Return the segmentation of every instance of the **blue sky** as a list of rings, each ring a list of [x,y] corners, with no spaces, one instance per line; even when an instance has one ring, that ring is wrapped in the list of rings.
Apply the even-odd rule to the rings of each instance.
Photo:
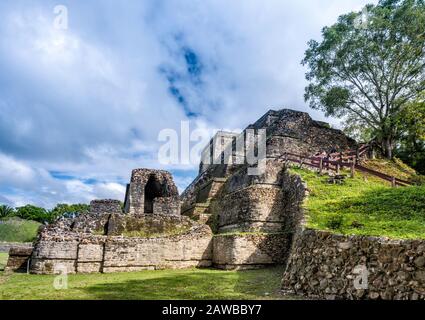
[[[354,10],[359,11],[363,5],[372,1],[355,0],[243,1],[206,0],[84,1],[5,1],[0,1],[0,203],[18,206],[29,203],[50,208],[59,202],[87,202],[94,198],[114,198],[122,200],[131,169],[140,167],[161,168],[172,171],[180,191],[196,176],[197,165],[161,165],[157,159],[159,131],[167,128],[179,130],[181,121],[190,121],[191,129],[236,129],[245,127],[271,108],[286,107],[310,112],[316,119],[325,120],[322,114],[309,110],[303,100],[305,70],[300,64],[308,39],[319,39],[322,26],[333,24],[339,15]],[[64,4],[68,10],[68,30],[54,29],[54,8]]]

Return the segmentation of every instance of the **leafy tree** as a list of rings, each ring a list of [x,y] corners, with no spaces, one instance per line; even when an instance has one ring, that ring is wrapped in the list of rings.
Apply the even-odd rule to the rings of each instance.
[[[62,216],[67,215],[74,215],[85,212],[89,211],[90,206],[86,204],[71,204],[73,205],[65,204],[57,204],[55,208],[49,212],[50,214],[50,221],[52,221]]]
[[[47,210],[43,208],[38,207],[31,205],[27,205],[25,206],[16,208],[16,216],[17,216],[23,219],[37,221],[43,223],[49,220],[49,214]]]
[[[14,208],[10,207],[6,205],[0,205],[0,218],[3,218],[12,216],[16,213],[15,212]]]
[[[425,94],[424,94],[414,102],[408,104],[400,113],[399,125],[402,132],[400,141],[396,148],[396,153],[398,157],[422,174],[425,174]]]
[[[311,40],[302,63],[309,68],[305,78],[311,83],[306,87],[305,98],[312,108],[324,111],[327,116],[348,117],[358,125],[369,129],[371,134],[378,140],[385,156],[392,158],[394,148],[401,135],[399,120],[403,107],[425,90],[425,7],[424,0],[382,0],[376,6],[368,4],[360,14],[354,12],[340,16],[337,23],[330,27],[325,27],[322,31],[323,39],[321,43]]]

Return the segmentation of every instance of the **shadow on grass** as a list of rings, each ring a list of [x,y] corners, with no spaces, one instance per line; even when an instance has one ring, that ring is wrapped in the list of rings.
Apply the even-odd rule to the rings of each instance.
[[[104,283],[93,285],[83,289],[85,291],[96,299],[150,299],[154,300],[165,299],[246,299],[284,298],[279,293],[279,288],[283,270],[280,268],[271,268],[269,269],[233,272],[235,271],[221,271],[205,269],[181,272],[171,271],[168,273],[165,271],[157,271],[158,275],[151,278],[136,280],[135,279],[111,283]]]

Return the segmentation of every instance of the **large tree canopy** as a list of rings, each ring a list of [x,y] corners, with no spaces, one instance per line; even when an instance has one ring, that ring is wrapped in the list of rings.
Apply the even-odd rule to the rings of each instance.
[[[425,93],[415,101],[405,106],[400,114],[399,121],[400,130],[402,133],[399,142],[396,147],[396,152],[397,156],[414,168],[421,174],[425,174]]]
[[[323,38],[322,42],[310,41],[303,62],[309,69],[306,78],[310,83],[306,88],[305,98],[313,109],[323,110],[327,116],[346,118],[367,129],[378,139],[386,156],[391,158],[394,147],[401,135],[401,128],[398,121],[404,107],[425,90],[425,5],[423,0],[384,0],[375,5],[367,5],[360,14],[354,12],[340,16],[337,23],[330,27],[325,27],[322,32]]]

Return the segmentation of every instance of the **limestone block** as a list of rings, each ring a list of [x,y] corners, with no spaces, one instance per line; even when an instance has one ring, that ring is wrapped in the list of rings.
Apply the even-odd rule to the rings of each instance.
[[[78,249],[78,262],[99,262],[103,260],[103,244],[81,244],[80,242]]]
[[[104,266],[103,271],[103,273],[107,273],[124,272],[134,272],[148,270],[154,270],[156,269],[155,266],[128,266],[130,267],[124,266],[120,267],[112,266],[114,267],[108,266]]]
[[[51,241],[46,240],[39,242],[34,251],[33,256],[35,258],[42,259],[40,258],[47,259],[69,259],[76,260],[77,258],[78,245],[78,241],[73,240],[67,241]]]
[[[232,230],[241,231],[257,231],[278,232],[282,231],[286,217],[285,204],[282,189],[277,187],[254,185],[249,187],[224,196],[220,201],[221,210],[219,215],[218,222],[219,232]],[[256,226],[251,228],[250,223],[256,223]]]
[[[76,264],[75,260],[48,259],[44,259],[32,258],[31,261],[31,273],[38,274],[71,274],[76,273]]]
[[[101,262],[78,262],[77,265],[77,272],[80,273],[96,273],[101,272],[102,264]]]
[[[247,266],[252,265],[254,266],[276,264],[281,264],[285,262],[285,252],[289,250],[290,239],[289,235],[285,234],[231,234],[227,235],[215,235],[213,241],[213,264],[220,266],[224,266],[229,265],[233,266],[240,265]]]

